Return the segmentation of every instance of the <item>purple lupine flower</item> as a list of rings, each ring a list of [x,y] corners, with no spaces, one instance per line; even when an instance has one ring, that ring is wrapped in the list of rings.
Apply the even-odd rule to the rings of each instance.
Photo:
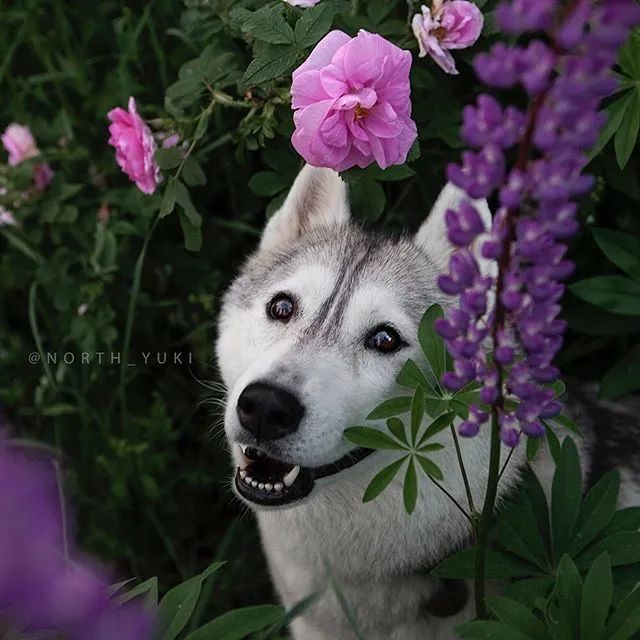
[[[516,447],[522,433],[537,438],[545,433],[541,420],[559,414],[560,407],[550,386],[560,374],[553,361],[562,344],[566,323],[559,318],[563,283],[573,272],[573,265],[566,257],[566,241],[577,229],[575,200],[593,188],[593,177],[582,174],[588,152],[605,122],[598,105],[616,87],[611,68],[631,28],[640,20],[640,7],[631,0],[610,0],[595,4],[589,0],[573,0],[567,8],[554,0],[502,0],[495,13],[501,30],[514,35],[536,33],[524,46],[500,44],[474,58],[474,69],[483,83],[499,89],[520,86],[530,102],[526,116],[513,105],[502,106],[493,96],[483,95],[463,112],[462,138],[474,151],[463,152],[461,164],[448,167],[448,179],[467,192],[470,199],[486,198],[498,193],[500,205],[489,231],[477,223],[470,202],[463,201],[457,211],[447,211],[446,218],[449,239],[457,248],[450,258],[449,271],[439,277],[439,287],[446,293],[460,299],[435,325],[453,358],[453,370],[443,375],[442,384],[455,392],[476,378],[481,382],[480,399],[486,405],[490,405],[505,444]],[[463,436],[474,436],[488,417],[484,409],[474,406],[459,428]],[[479,238],[480,256],[498,263],[495,277],[484,274],[469,246]],[[505,151],[518,144],[515,165],[507,167]],[[489,336],[494,359],[487,358],[485,341]]]
[[[108,597],[109,582],[105,573],[68,546],[64,531],[60,500],[55,470],[52,462],[12,447],[0,431],[0,577],[0,620],[33,632],[56,631],[68,640],[148,640],[151,636],[151,619],[147,611],[135,603],[118,607]]]

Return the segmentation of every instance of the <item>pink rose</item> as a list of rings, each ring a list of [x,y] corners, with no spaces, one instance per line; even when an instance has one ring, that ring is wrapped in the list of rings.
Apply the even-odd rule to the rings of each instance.
[[[25,126],[15,123],[10,123],[1,137],[2,143],[9,155],[8,161],[10,166],[15,166],[28,159],[38,156],[40,152],[37,146],[34,138],[29,128]]]
[[[478,7],[474,4],[465,0],[434,0],[432,10],[423,5],[421,9],[422,13],[415,15],[412,21],[412,27],[419,44],[420,50],[419,57],[425,57],[428,53],[436,63],[448,74],[458,74],[454,59],[449,50],[467,48],[473,45],[481,34],[484,23],[484,18]]]
[[[109,127],[110,136],[108,141],[116,150],[116,161],[121,168],[143,193],[148,194],[154,193],[160,180],[160,171],[155,161],[154,156],[157,146],[150,128],[138,114],[135,99],[130,96],[128,104],[128,111],[118,107],[107,113],[111,123]]]
[[[304,8],[313,7],[321,1],[319,0],[283,0],[287,3],[292,6],[302,7]]]
[[[363,168],[375,161],[382,168],[405,162],[408,152],[417,136],[416,126],[411,117],[409,73],[412,61],[411,55],[378,35],[361,30],[355,39],[340,31],[333,31],[320,41],[307,60],[293,73],[292,104],[296,129],[292,138],[293,146],[309,164],[343,171],[356,165]]]

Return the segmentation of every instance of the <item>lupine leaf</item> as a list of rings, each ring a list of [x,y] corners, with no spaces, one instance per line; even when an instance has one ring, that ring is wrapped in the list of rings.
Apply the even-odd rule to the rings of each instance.
[[[601,132],[598,141],[588,155],[589,160],[595,158],[606,146],[619,129],[630,103],[632,99],[632,91],[628,91],[609,105],[604,111],[607,116],[607,123]]]
[[[368,502],[374,499],[384,491],[394,479],[407,457],[407,456],[401,458],[384,468],[376,474],[367,487],[363,497],[363,502]]]
[[[441,481],[444,479],[444,475],[439,466],[431,460],[421,455],[416,455],[418,462],[422,468],[425,473],[429,476],[437,480]]]
[[[623,315],[640,316],[640,283],[624,276],[616,275],[604,275],[590,278],[577,282],[570,286],[571,292],[580,298],[607,311]]]
[[[411,442],[415,443],[421,425],[425,414],[425,403],[424,390],[419,384],[414,393],[411,406]]]
[[[618,129],[615,135],[614,143],[617,161],[620,168],[623,169],[627,164],[635,147],[640,129],[640,89],[636,87],[631,92],[631,99]]]
[[[387,428],[392,434],[396,438],[408,447],[409,447],[409,443],[406,434],[404,423],[398,417],[392,417],[387,420]]]
[[[640,281],[640,239],[630,234],[614,230],[602,228],[593,228],[592,232],[600,248],[611,261],[635,280]]]
[[[419,384],[432,395],[437,395],[436,382],[432,375],[431,371],[428,372],[431,379],[428,380],[425,373],[412,359],[408,359],[395,380],[399,385],[414,389]]]
[[[449,427],[455,419],[456,415],[454,412],[448,412],[441,415],[432,422],[427,428],[420,439],[417,446],[419,448],[428,440],[434,437],[441,432]]]
[[[579,569],[583,570],[588,568],[603,552],[608,552],[612,566],[619,566],[640,562],[640,532],[634,531],[625,531],[614,533],[587,550],[577,558],[576,562]]]
[[[379,449],[402,450],[406,448],[403,445],[381,431],[370,427],[360,426],[356,426],[345,429],[344,433],[344,437],[351,442],[359,446],[374,449]]]
[[[427,309],[420,322],[418,334],[420,344],[437,381],[439,382],[447,366],[446,349],[442,338],[436,333],[433,325],[436,319],[443,317],[444,313],[440,305],[436,304]]]
[[[394,416],[403,414],[410,410],[412,400],[412,396],[399,396],[386,400],[379,405],[367,416],[367,420],[372,420],[385,419]]]
[[[417,476],[415,466],[415,462],[411,456],[409,462],[405,476],[403,490],[404,506],[408,514],[412,514],[415,509],[417,499],[418,491]]]
[[[609,640],[627,640],[640,630],[640,587],[636,587],[621,603],[611,617],[606,627],[606,632],[605,637]]]
[[[531,636],[525,635],[505,624],[500,622],[482,620],[484,621],[476,621],[468,622],[456,627],[456,634],[463,640],[532,640]]]
[[[559,561],[557,571],[557,584],[556,588],[557,598],[561,613],[568,630],[571,638],[578,638],[580,625],[580,611],[583,586],[581,576],[573,561],[566,553]]]
[[[602,533],[605,537],[621,531],[635,531],[640,529],[640,507],[629,507],[627,508],[616,511],[611,521]]]
[[[222,615],[201,627],[187,636],[184,640],[242,640],[254,633],[260,631],[273,624],[284,614],[284,608],[274,605],[258,605],[230,611]]]
[[[640,345],[636,345],[618,361],[606,372],[601,381],[599,396],[605,399],[614,399],[640,389]]]
[[[573,441],[569,438],[565,438],[562,448],[560,464],[556,468],[552,484],[551,523],[554,556],[557,560],[564,554],[572,537],[580,509],[582,480],[579,459],[577,449]]]
[[[503,597],[490,597],[486,599],[488,605],[500,621],[516,631],[521,633],[535,640],[546,640],[547,636],[546,630],[544,624],[522,604]]]
[[[490,547],[487,551],[487,579],[508,579],[541,576],[540,571],[529,563],[509,554],[504,553]],[[475,570],[474,562],[475,556],[475,550],[471,548],[459,552],[451,556],[436,566],[430,573],[436,577],[444,578],[473,579]]]
[[[569,546],[569,553],[574,557],[597,537],[611,521],[616,510],[620,484],[619,474],[614,471],[607,474],[591,489],[582,504],[574,535]]]
[[[603,640],[604,636],[605,626],[611,603],[613,588],[611,566],[608,555],[604,553],[597,558],[585,579],[582,593],[581,612],[581,640]]]

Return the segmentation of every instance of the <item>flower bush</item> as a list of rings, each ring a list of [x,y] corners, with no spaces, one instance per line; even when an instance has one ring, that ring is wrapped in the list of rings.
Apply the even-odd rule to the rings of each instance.
[[[545,420],[555,420],[558,387],[545,389],[557,371],[600,382],[600,395],[612,399],[640,389],[640,230],[637,138],[640,120],[640,40],[636,30],[614,61],[618,87],[596,83],[601,69],[612,65],[626,16],[609,24],[626,3],[601,3],[592,15],[590,3],[443,0],[425,4],[402,0],[256,0],[158,1],[139,7],[104,1],[90,17],[72,3],[35,1],[28,11],[15,2],[3,12],[0,35],[6,44],[0,70],[0,127],[6,155],[0,157],[0,409],[10,415],[20,437],[41,439],[65,454],[64,484],[76,507],[79,545],[116,566],[122,576],[159,576],[161,591],[201,572],[213,556],[228,558],[230,566],[215,580],[216,597],[195,609],[188,630],[235,606],[263,603],[272,597],[260,558],[241,551],[255,546],[256,534],[247,523],[235,529],[236,510],[219,487],[227,471],[225,452],[207,442],[206,427],[220,416],[214,399],[222,397],[209,361],[218,298],[241,256],[251,249],[266,217],[278,208],[303,161],[338,168],[349,183],[352,209],[362,219],[392,228],[418,225],[448,176],[475,197],[492,192],[502,211],[487,231],[469,204],[447,216],[449,238],[460,248],[441,284],[446,292],[460,297],[460,308],[436,324],[458,365],[446,378],[451,393],[479,374],[485,387],[466,413],[462,434],[470,437],[486,426],[497,393],[515,394],[521,405],[501,414],[503,439],[541,435]],[[511,322],[497,324],[494,362],[482,362],[476,347],[489,327],[478,323],[496,281],[480,272],[466,248],[479,234],[490,259],[504,259],[503,232],[512,223],[516,254],[503,275],[500,302]],[[512,156],[530,126],[525,99],[546,94],[531,131],[531,161],[513,168]],[[539,34],[555,29],[556,8],[573,5],[553,47]],[[549,277],[569,283],[561,311]],[[167,366],[156,353],[182,354],[183,365]],[[542,247],[547,261],[538,265],[527,257]],[[527,438],[527,450],[533,452],[540,438]],[[586,160],[592,182],[579,174]],[[515,48],[511,38],[528,31]],[[572,238],[567,253],[558,245]]]

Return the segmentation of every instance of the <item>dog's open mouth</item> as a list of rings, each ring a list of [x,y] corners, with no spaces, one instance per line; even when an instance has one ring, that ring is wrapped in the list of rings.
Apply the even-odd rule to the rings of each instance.
[[[333,475],[358,463],[371,454],[375,450],[363,448],[357,448],[332,463],[318,467],[304,467],[292,464],[273,458],[263,451],[254,447],[238,445],[242,453],[242,461],[236,472],[235,485],[241,496],[254,503],[265,506],[278,506],[292,503],[309,495],[313,488],[315,480]]]

